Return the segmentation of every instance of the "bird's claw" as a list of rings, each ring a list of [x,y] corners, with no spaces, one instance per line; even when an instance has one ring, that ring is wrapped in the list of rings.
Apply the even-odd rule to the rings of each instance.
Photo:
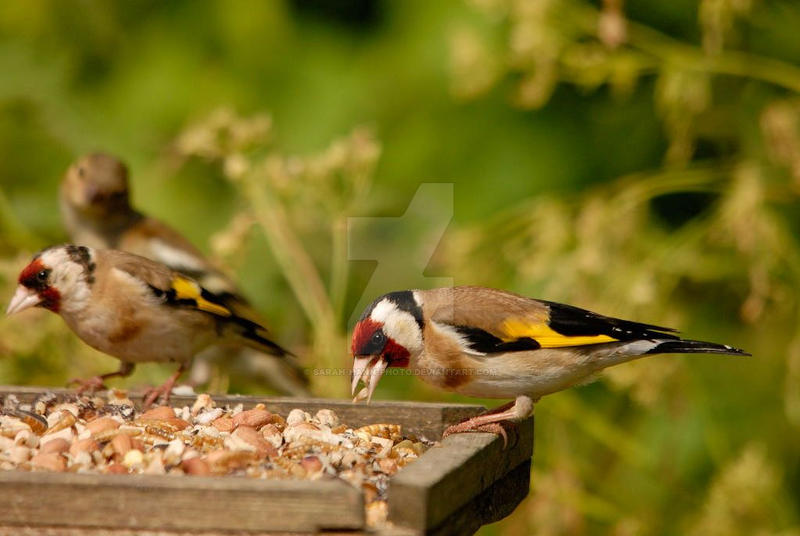
[[[160,386],[151,388],[146,391],[143,397],[143,407],[146,408],[150,407],[159,397],[163,396],[164,404],[168,403],[171,394],[172,386],[162,385]]]
[[[177,373],[171,377],[164,383],[160,386],[151,388],[147,390],[143,398],[143,407],[147,408],[153,404],[159,397],[162,397],[163,404],[167,405],[168,404],[179,373]]]
[[[74,378],[68,381],[68,386],[77,385],[77,389],[76,390],[78,394],[82,394],[87,391],[94,392],[107,389],[104,383],[104,378],[101,376],[94,376],[86,379],[80,378]]]
[[[478,424],[472,421],[472,418],[452,426],[446,429],[443,434],[443,439],[450,435],[460,433],[470,433],[479,432],[492,433],[500,436],[503,440],[503,449],[505,450],[508,446],[508,434],[505,427],[507,427],[515,431],[516,427],[515,423],[508,421],[495,422],[484,424]]]

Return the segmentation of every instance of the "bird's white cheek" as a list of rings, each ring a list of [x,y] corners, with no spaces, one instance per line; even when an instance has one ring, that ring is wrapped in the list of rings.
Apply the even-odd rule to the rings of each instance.
[[[413,354],[422,351],[422,332],[415,318],[410,313],[398,309],[394,303],[385,299],[374,307],[370,316],[373,321],[383,326],[383,330],[386,336],[390,338]]]
[[[412,353],[416,353],[422,350],[422,334],[416,322],[412,320],[412,322],[397,322],[389,326],[384,326],[384,330],[387,336]]]
[[[82,310],[88,304],[91,292],[90,288],[84,281],[77,281],[75,276],[66,277],[55,285],[62,296],[62,309],[65,311],[75,311]]]

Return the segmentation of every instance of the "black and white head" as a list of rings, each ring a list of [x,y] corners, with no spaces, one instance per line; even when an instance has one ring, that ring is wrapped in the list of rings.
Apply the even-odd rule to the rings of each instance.
[[[365,382],[370,398],[387,367],[407,368],[411,358],[420,354],[423,348],[423,331],[424,323],[421,300],[418,292],[407,290],[388,293],[378,298],[363,313],[353,331],[351,350],[354,359],[351,389],[354,394],[360,380]]]
[[[90,287],[94,280],[95,263],[93,250],[83,246],[61,245],[48,248],[35,255],[32,260],[21,272],[18,279],[18,287],[5,313],[12,314],[33,307],[42,307],[57,313],[82,309],[88,301],[90,294]]]

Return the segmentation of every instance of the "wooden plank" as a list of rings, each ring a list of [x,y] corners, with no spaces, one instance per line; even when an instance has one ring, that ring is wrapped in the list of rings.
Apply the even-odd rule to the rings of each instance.
[[[501,478],[469,502],[447,518],[434,529],[425,533],[430,536],[462,535],[475,533],[481,526],[499,521],[512,513],[528,494],[530,489],[531,460],[522,463]]]
[[[389,521],[403,527],[407,527],[423,533],[440,526],[449,517],[518,466],[530,460],[533,452],[533,416],[517,425],[516,431],[509,433],[509,446],[504,449],[502,438],[494,434],[478,433],[455,434],[444,439],[440,447],[430,449],[416,461],[403,469],[392,479],[389,494]]]
[[[513,512],[530,492],[531,459],[520,464],[489,487],[449,516],[435,528],[424,531],[393,525],[380,530],[374,536],[438,536],[463,535],[475,533],[481,526],[499,521]]]
[[[4,525],[33,525],[79,527],[111,527],[125,529],[164,530],[286,532],[315,532],[327,529],[359,529],[364,527],[363,495],[359,490],[339,480],[321,481],[262,480],[232,477],[177,477],[146,475],[111,475],[2,472],[0,477],[3,499],[0,503],[0,519]]]
[[[343,423],[356,427],[379,422],[399,423],[406,432],[432,440],[440,438],[444,430],[449,426],[484,411],[484,407],[476,405],[436,403],[375,401],[369,404],[355,404],[348,400],[330,399],[314,399],[283,397],[265,397],[222,394],[212,396],[218,405],[228,404],[235,405],[241,403],[248,408],[260,403],[264,403],[268,410],[286,416],[291,409],[300,408],[313,414],[320,409],[326,408],[335,411]],[[0,386],[0,398],[12,394],[22,402],[29,403],[46,390],[61,396],[74,396],[76,391],[62,388],[44,389],[40,387]],[[195,401],[195,396],[173,396],[171,402],[175,406],[191,405]],[[141,393],[130,393],[131,400],[141,400]]]
[[[100,527],[30,526],[12,526],[0,524],[0,536],[368,536],[419,536],[409,532],[386,535],[382,533],[344,530],[304,532],[279,532],[267,531],[249,532],[218,530],[206,531],[125,529]]]
[[[364,530],[363,492],[340,481],[276,481],[226,477],[179,477],[140,475],[109,475],[0,472],[0,487],[13,501],[0,501],[0,536],[5,527],[16,525],[45,530],[80,530],[80,526],[104,534],[126,536],[125,531],[160,531],[171,535],[192,531],[204,536],[245,530],[248,534],[303,533]],[[528,492],[530,460],[533,442],[533,418],[519,424],[516,431],[509,434],[509,446],[504,450],[502,439],[492,434],[460,434],[449,437],[391,478],[389,492],[389,527],[373,533],[382,536],[405,536],[427,534],[458,534],[472,532],[485,523],[496,521],[511,512]],[[218,404],[243,404],[246,408],[262,402],[269,409],[284,415],[297,406],[311,413],[323,408],[333,409],[343,421],[353,426],[381,422],[400,423],[406,432],[434,439],[439,438],[445,427],[484,410],[480,406],[400,402],[378,402],[366,405],[337,400],[257,397],[230,395],[212,395]],[[0,398],[12,393],[22,402],[30,402],[45,390],[40,388],[0,387]],[[175,405],[192,404],[195,396],[172,398]],[[74,390],[51,389],[61,396],[74,395]]]
[[[45,526],[28,527],[0,525],[0,536],[241,536],[245,534],[251,536],[366,536],[364,532],[311,532],[307,533],[267,532],[248,533],[215,530],[211,531],[189,531],[125,529],[98,527],[91,528],[85,527]],[[405,536],[416,536],[414,535],[401,535]]]

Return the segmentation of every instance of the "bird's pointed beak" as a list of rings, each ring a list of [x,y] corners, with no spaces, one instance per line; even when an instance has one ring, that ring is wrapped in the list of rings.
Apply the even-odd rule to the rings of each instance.
[[[19,285],[6,310],[6,314],[9,315],[13,314],[37,305],[41,303],[41,299],[36,292],[21,285]]]
[[[363,381],[367,390],[367,403],[371,400],[372,395],[388,365],[387,361],[383,359],[378,355],[371,356],[354,356],[351,389],[351,395],[355,395],[357,387],[360,381]]]

